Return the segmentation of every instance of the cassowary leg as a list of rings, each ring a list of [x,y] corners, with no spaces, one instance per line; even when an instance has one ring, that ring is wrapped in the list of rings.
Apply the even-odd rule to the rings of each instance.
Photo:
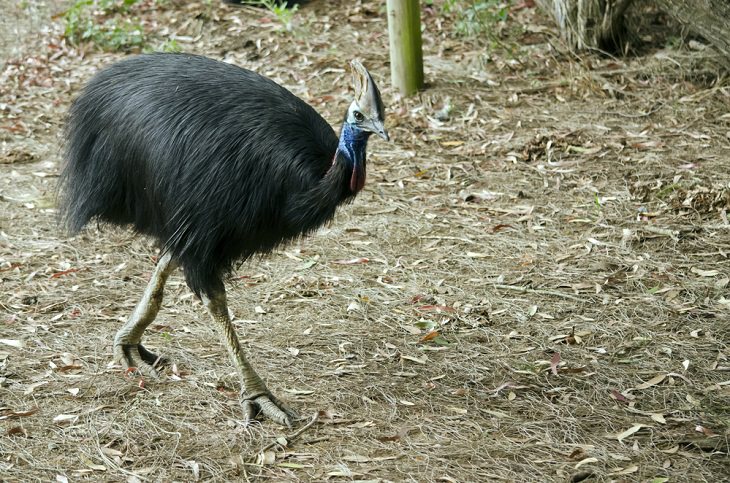
[[[297,414],[274,396],[267,388],[263,381],[247,360],[244,354],[229,315],[227,306],[225,290],[222,285],[211,295],[202,295],[201,299],[219,328],[225,345],[239,373],[243,388],[243,406],[246,423],[255,419],[256,415],[260,412],[265,416],[280,424],[292,427],[292,422],[298,419]]]
[[[144,348],[140,343],[144,331],[156,317],[162,302],[164,286],[167,279],[176,266],[169,253],[165,253],[158,262],[142,298],[126,323],[116,334],[114,342],[114,359],[126,369],[134,368],[143,374],[153,377],[157,376],[156,368],[163,364],[165,360]]]

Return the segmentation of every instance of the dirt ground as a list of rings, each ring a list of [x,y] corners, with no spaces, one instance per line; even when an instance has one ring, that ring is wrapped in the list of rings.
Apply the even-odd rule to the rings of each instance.
[[[567,53],[546,16],[526,3],[516,5],[498,41],[456,36],[454,18],[442,14],[438,0],[423,12],[426,91],[403,100],[390,88],[384,2],[313,0],[296,13],[292,34],[261,9],[224,7],[217,2],[148,2],[136,7],[153,42],[173,37],[183,50],[221,58],[267,74],[316,107],[334,125],[350,101],[348,60],[360,57],[379,82],[386,104],[392,143],[370,142],[368,183],[354,204],[341,209],[333,223],[305,240],[240,267],[228,284],[229,303],[245,348],[271,389],[314,423],[289,430],[268,421],[244,428],[235,372],[201,303],[191,294],[178,272],[169,283],[162,312],[145,337],[147,345],[173,359],[159,380],[144,380],[111,364],[111,338],[136,304],[154,267],[156,252],[151,242],[119,228],[93,227],[71,239],[58,227],[54,205],[64,112],[82,85],[97,69],[123,56],[66,46],[55,1],[5,6],[0,86],[0,480],[5,481],[492,481],[582,481],[707,482],[730,481],[730,298],[728,294],[730,239],[730,83],[706,47],[678,40],[678,29],[658,22],[641,40],[639,54],[625,58]]]

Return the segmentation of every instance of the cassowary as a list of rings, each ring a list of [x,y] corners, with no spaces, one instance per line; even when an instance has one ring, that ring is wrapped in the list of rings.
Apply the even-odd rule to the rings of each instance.
[[[349,106],[338,138],[332,128],[312,107],[275,82],[252,71],[200,56],[184,54],[148,54],[126,59],[101,71],[91,80],[71,106],[66,125],[66,143],[60,183],[60,212],[70,232],[77,233],[91,221],[126,226],[155,239],[162,248],[158,263],[139,304],[114,339],[114,358],[126,369],[133,368],[153,377],[162,359],[141,345],[142,334],[154,319],[161,304],[165,282],[174,269],[181,266],[188,286],[202,301],[219,330],[242,380],[242,402],[247,422],[260,413],[290,427],[297,414],[273,396],[246,358],[229,317],[223,279],[237,261],[268,252],[285,242],[310,233],[332,218],[338,205],[351,201],[364,186],[366,174],[366,146],[371,133],[389,140],[384,124],[384,108],[379,91],[371,75],[357,60],[352,62],[356,97]]]

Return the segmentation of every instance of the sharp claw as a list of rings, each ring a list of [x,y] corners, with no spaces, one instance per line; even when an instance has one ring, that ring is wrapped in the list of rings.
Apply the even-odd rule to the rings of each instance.
[[[293,422],[299,419],[297,413],[277,399],[278,398],[267,392],[255,394],[251,396],[245,396],[242,402],[244,414],[244,420],[247,425],[253,421],[259,413],[279,424],[285,425],[291,430],[293,426]]]
[[[244,422],[246,426],[247,426],[254,421],[258,412],[256,405],[253,401],[249,400],[244,400],[243,402]]]
[[[160,376],[156,368],[159,367],[157,361],[165,360],[159,357],[145,349],[141,344],[129,344],[121,343],[114,346],[114,357],[117,362],[120,363],[125,371],[135,371],[141,375],[156,379]],[[154,363],[149,363],[148,360],[153,360]]]

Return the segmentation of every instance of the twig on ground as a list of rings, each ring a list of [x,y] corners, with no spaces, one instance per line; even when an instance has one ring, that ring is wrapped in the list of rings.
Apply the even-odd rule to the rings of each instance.
[[[292,434],[284,437],[288,443],[294,440],[302,434],[318,421],[318,413],[315,413],[307,424]],[[259,451],[259,454],[264,452],[276,446],[282,444],[277,440],[270,443],[264,447]]]
[[[585,300],[575,296],[561,292],[543,289],[531,289],[526,287],[520,286],[516,286],[499,284],[495,284],[494,287],[498,289],[509,290],[526,293],[531,293],[543,295],[547,295],[560,297],[572,300],[579,302],[585,302]]]
[[[665,236],[669,237],[675,240],[677,240],[680,233],[679,231],[659,227],[650,225],[645,226],[641,227],[642,230],[651,233],[658,235]]]

